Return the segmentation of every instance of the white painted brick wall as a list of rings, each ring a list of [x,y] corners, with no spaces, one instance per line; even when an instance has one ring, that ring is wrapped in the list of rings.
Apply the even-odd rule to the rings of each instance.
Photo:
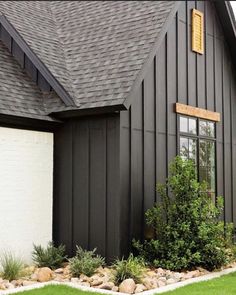
[[[19,255],[27,262],[30,262],[33,243],[45,245],[52,239],[52,201],[53,179],[53,134],[51,133],[5,128],[0,127],[0,253],[5,250],[10,250]]]

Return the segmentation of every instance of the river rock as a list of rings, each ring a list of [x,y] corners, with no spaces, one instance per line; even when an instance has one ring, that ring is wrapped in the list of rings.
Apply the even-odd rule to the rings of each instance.
[[[115,286],[113,282],[106,282],[98,286],[97,287],[97,288],[107,290],[113,290],[111,289]]]
[[[119,286],[119,292],[131,294],[133,294],[135,289],[136,285],[133,279],[127,279],[123,281]]]
[[[143,279],[143,283],[146,287],[148,290],[154,289],[158,287],[158,280],[156,279],[151,278],[147,277]]]
[[[51,280],[52,278],[52,271],[51,269],[47,267],[42,267],[44,268],[40,268],[37,273],[37,281],[42,282],[47,282]]]
[[[64,273],[64,269],[63,268],[59,268],[55,270],[54,269],[54,273],[59,274],[63,274]]]
[[[136,284],[135,292],[133,293],[139,293],[144,291],[148,289],[142,284]]]

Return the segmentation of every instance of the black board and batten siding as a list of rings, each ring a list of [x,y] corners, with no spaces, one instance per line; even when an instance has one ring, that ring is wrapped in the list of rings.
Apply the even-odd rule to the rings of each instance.
[[[114,116],[107,115],[99,118],[92,116],[81,119],[69,120],[55,132],[54,233],[54,238],[57,243],[65,243],[70,254],[74,253],[76,244],[89,249],[97,247],[99,252],[110,260],[127,253],[131,248],[131,239],[142,238],[149,232],[145,225],[144,212],[160,199],[156,191],[156,183],[164,182],[168,174],[168,165],[178,152],[177,117],[173,107],[176,102],[219,112],[222,120],[216,124],[217,141],[216,148],[217,195],[223,195],[225,199],[224,220],[236,222],[236,186],[235,182],[236,172],[236,79],[232,62],[219,19],[216,13],[214,4],[209,1],[187,1],[182,3],[143,79],[133,94],[131,107],[126,111],[122,111]],[[205,27],[205,50],[203,55],[195,53],[191,50],[191,12],[194,7],[204,13]]]
[[[71,255],[75,252],[75,246],[79,245],[87,249],[97,248],[98,252],[104,256],[109,257],[116,257],[120,254],[119,249],[119,215],[120,217],[119,189],[119,116],[105,117],[91,117],[69,121],[55,133],[54,192],[54,240],[58,243],[64,243],[67,248],[68,254]]]
[[[133,103],[129,111],[122,111],[120,116],[121,190],[122,205],[121,214],[121,221],[122,253],[127,252],[131,243],[132,238],[141,238],[145,235],[144,212],[160,199],[155,189],[156,183],[163,182],[168,174],[168,165],[177,153],[178,149],[177,130],[177,116],[174,110],[174,104],[177,102],[221,113],[221,121],[216,123],[217,141],[216,147],[217,195],[224,195],[225,201],[224,220],[236,222],[236,186],[235,182],[236,172],[236,78],[227,45],[213,4],[209,1],[185,1],[180,7],[155,57],[140,86],[133,95]],[[199,55],[191,50],[191,12],[194,7],[203,12],[205,21],[205,51],[203,55]]]

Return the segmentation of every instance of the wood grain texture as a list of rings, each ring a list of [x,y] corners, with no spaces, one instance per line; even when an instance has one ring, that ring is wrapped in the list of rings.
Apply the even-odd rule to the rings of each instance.
[[[176,113],[195,117],[209,120],[217,122],[221,121],[220,120],[220,113],[207,110],[204,109],[191,106],[178,103],[175,104],[175,109]]]

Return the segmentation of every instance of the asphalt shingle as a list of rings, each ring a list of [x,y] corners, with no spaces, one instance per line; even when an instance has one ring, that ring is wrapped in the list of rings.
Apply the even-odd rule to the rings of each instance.
[[[124,102],[131,89],[134,82],[150,53],[169,14],[174,7],[175,1],[0,1],[0,11],[5,14],[8,19],[32,49],[71,96],[78,108],[87,108],[110,105],[116,105]]]
[[[14,59],[8,52],[4,45],[0,41],[0,66],[1,64],[0,73],[0,114],[12,115],[16,116],[49,121],[55,121],[52,117],[48,116],[48,111],[45,105],[44,101],[50,101],[48,96],[49,94],[44,94],[40,91],[38,87],[26,74],[20,67]],[[53,103],[54,107],[57,106],[61,106],[61,100],[54,94]]]

